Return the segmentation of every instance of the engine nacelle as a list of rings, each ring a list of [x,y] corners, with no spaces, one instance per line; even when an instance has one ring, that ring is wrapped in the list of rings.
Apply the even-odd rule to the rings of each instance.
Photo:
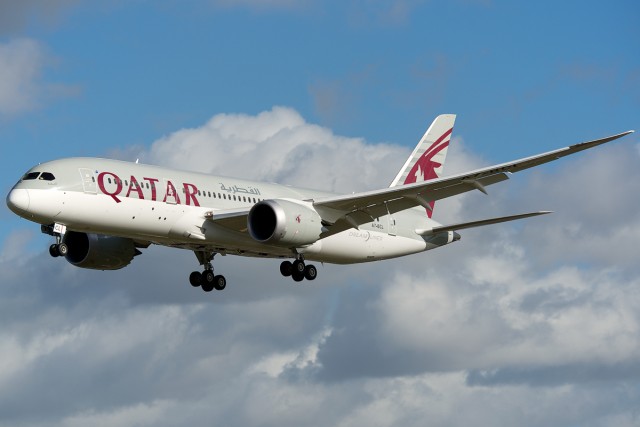
[[[248,230],[253,239],[259,242],[289,247],[298,247],[308,245],[317,241],[323,229],[320,216],[309,203],[279,199],[263,200],[253,206],[248,215]]]
[[[83,268],[103,270],[113,270],[120,269],[128,265],[136,255],[141,254],[136,248],[133,240],[126,238],[93,234],[89,234],[80,232],[68,231],[64,236],[63,241],[68,247],[69,251],[65,257],[68,262],[75,266]]]

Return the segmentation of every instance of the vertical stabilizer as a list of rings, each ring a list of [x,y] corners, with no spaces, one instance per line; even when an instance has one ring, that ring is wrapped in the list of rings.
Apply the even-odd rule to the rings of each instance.
[[[428,129],[391,184],[390,187],[426,181],[440,177],[442,173],[447,152],[456,116],[452,114],[445,114],[437,117]],[[430,218],[433,211],[434,201],[428,201],[427,213]]]

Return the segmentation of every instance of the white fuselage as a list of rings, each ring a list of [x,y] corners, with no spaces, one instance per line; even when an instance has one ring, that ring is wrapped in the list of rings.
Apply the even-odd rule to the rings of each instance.
[[[205,250],[219,253],[252,256],[289,258],[301,252],[307,259],[333,263],[356,263],[396,257],[428,250],[452,242],[452,234],[430,238],[418,235],[414,230],[434,227],[438,224],[429,219],[422,208],[416,208],[372,219],[369,223],[332,235],[300,248],[292,248],[264,244],[253,239],[245,230],[237,231],[207,220],[207,214],[236,209],[247,209],[262,200],[275,199],[309,200],[330,195],[328,193],[254,181],[222,177],[126,162],[94,158],[70,158],[44,163],[32,168],[30,172],[48,172],[54,179],[24,179],[16,184],[7,198],[8,205],[20,216],[41,224],[62,224],[69,230],[130,238],[141,244],[151,243],[194,250]]]

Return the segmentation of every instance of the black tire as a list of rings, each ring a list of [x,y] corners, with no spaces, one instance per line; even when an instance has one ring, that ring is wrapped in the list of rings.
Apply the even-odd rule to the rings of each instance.
[[[289,261],[283,261],[280,266],[280,271],[282,275],[282,276],[287,277],[291,276],[293,269],[293,264]]]
[[[292,277],[295,282],[301,282],[303,279],[304,281],[304,273],[301,273],[295,270],[294,270],[292,274]]]
[[[215,277],[212,270],[206,270],[202,273],[202,277],[201,286],[204,292],[210,292],[214,289]]]
[[[226,287],[226,279],[225,277],[221,275],[217,275],[214,279],[214,288],[219,291],[224,290]]]
[[[193,287],[197,287],[201,286],[202,280],[202,275],[199,271],[195,271],[190,274],[189,279],[190,283]]]
[[[293,262],[293,272],[296,272],[304,274],[305,268],[305,266],[304,261],[298,260],[297,260]]]
[[[58,251],[60,256],[65,256],[68,254],[69,250],[69,248],[67,244],[65,243],[61,243],[57,245],[58,247]]]
[[[51,246],[50,244],[49,251],[50,255],[55,258],[60,256],[60,253],[58,249],[58,245],[56,244],[52,244]]]
[[[304,276],[307,280],[314,280],[317,276],[317,270],[315,266],[311,265],[307,265],[305,269]]]

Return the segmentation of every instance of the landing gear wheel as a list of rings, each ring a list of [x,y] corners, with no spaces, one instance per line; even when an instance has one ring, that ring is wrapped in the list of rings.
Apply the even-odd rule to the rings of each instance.
[[[210,292],[214,289],[215,277],[212,270],[205,270],[202,274],[202,278],[201,285],[202,289],[206,292]]]
[[[226,286],[226,281],[225,277],[221,275],[218,275],[214,277],[214,288],[219,291],[224,290]]]
[[[311,265],[306,265],[304,273],[304,277],[308,280],[314,280],[317,276],[317,270],[315,266]]]
[[[60,256],[65,256],[68,254],[69,250],[69,249],[68,245],[64,243],[61,243],[57,245],[58,247],[58,251]]]
[[[189,279],[190,283],[193,287],[197,287],[201,286],[202,280],[202,275],[199,271],[195,271],[190,274]]]
[[[218,290],[222,290],[226,288],[226,280],[224,276],[220,275],[215,275],[212,262],[216,253],[214,252],[202,250],[193,251],[199,262],[203,267],[204,271],[200,272],[195,271],[191,274],[189,279],[192,286],[196,287],[200,286],[204,292],[210,292],[215,289]]]
[[[50,255],[55,258],[60,256],[60,253],[57,244],[52,244],[51,246],[50,244],[49,251]]]
[[[280,271],[282,275],[282,276],[286,277],[291,276],[293,269],[293,264],[289,261],[283,261],[280,266]]]
[[[301,273],[304,274],[305,268],[305,266],[304,261],[300,260],[295,260],[292,265],[293,267],[293,272]]]
[[[301,273],[296,270],[294,270],[292,274],[292,277],[295,282],[301,282],[303,279],[304,281],[304,273]]]

